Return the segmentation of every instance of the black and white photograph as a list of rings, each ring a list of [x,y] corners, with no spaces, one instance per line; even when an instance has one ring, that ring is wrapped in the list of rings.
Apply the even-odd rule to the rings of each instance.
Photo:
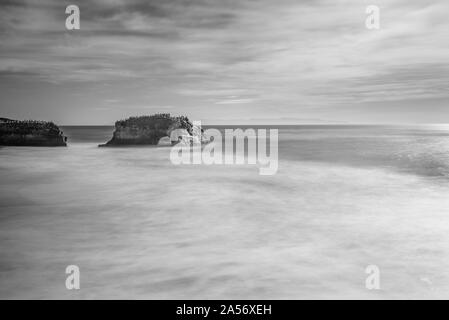
[[[179,303],[176,315],[208,317],[215,313],[231,315],[272,314],[271,300],[448,300],[449,288],[449,0],[1,0],[0,5],[0,300],[161,300],[218,301],[251,300],[259,303],[216,309]]]

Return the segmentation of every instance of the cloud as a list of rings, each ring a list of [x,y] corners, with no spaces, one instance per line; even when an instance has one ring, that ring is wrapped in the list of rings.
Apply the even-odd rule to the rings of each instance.
[[[254,99],[227,99],[229,100],[224,100],[215,102],[215,104],[219,104],[217,105],[224,104],[246,104],[254,102]]]
[[[343,105],[355,105],[377,101],[381,102],[436,97],[449,100],[448,82],[449,24],[445,14],[449,9],[449,3],[443,0],[428,2],[413,0],[377,0],[381,10],[381,30],[369,30],[365,28],[365,6],[371,3],[356,0],[276,1],[167,0],[163,1],[126,0],[78,0],[77,4],[81,10],[81,31],[65,31],[65,3],[56,0],[22,1],[3,1],[0,5],[0,80],[11,83],[17,80],[46,82],[65,87],[86,85],[96,87],[100,93],[105,84],[121,91],[125,105],[159,105],[184,106],[193,110],[202,109],[199,113],[209,117],[221,105],[246,107],[248,117],[256,111],[271,116],[281,112],[298,114],[331,107],[336,110]],[[323,114],[310,114],[310,118],[323,117]],[[149,94],[151,102],[140,98]]]

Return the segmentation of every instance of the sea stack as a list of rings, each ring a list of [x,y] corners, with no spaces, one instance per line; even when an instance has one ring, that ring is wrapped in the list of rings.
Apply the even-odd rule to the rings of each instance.
[[[67,139],[57,125],[52,122],[38,121],[29,120],[23,121],[13,120],[5,118],[0,118],[0,145],[7,146],[67,146],[66,141]]]
[[[115,123],[115,128],[112,139],[105,144],[101,146],[146,145],[170,145],[179,141],[177,140],[182,138],[182,136],[191,136],[194,132],[194,127],[187,117],[184,116],[174,117],[169,114],[157,114],[149,116],[131,117],[125,120],[120,120]],[[173,133],[180,134],[180,137],[176,136],[175,142],[173,139],[174,135]]]

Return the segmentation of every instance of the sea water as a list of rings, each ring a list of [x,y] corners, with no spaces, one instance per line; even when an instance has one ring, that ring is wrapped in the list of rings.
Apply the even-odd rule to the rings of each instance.
[[[169,158],[170,147],[143,147],[97,148],[112,136],[113,127],[62,127],[69,138],[68,148],[2,147],[0,154],[0,298],[29,298],[70,299],[93,298],[263,299],[362,298],[373,299],[394,298],[449,298],[449,126],[286,126],[279,128],[279,168],[274,176],[260,176],[257,167],[250,165],[173,165]],[[65,269],[70,264],[80,268],[80,290],[67,290]],[[380,290],[368,290],[365,284],[369,265],[378,266],[380,273]]]

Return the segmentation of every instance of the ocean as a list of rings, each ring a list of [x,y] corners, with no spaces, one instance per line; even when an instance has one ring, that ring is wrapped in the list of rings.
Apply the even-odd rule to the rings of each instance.
[[[279,126],[279,167],[276,175],[262,176],[255,165],[173,165],[169,160],[169,147],[97,148],[112,137],[113,127],[62,127],[70,142],[67,148],[0,147],[0,299],[109,299],[113,298],[156,299],[414,299],[449,299],[449,125],[411,126],[324,126]],[[80,270],[80,290],[66,290],[67,265],[77,265]],[[366,267],[376,265],[380,272],[380,289],[368,290],[365,284],[367,278]]]

